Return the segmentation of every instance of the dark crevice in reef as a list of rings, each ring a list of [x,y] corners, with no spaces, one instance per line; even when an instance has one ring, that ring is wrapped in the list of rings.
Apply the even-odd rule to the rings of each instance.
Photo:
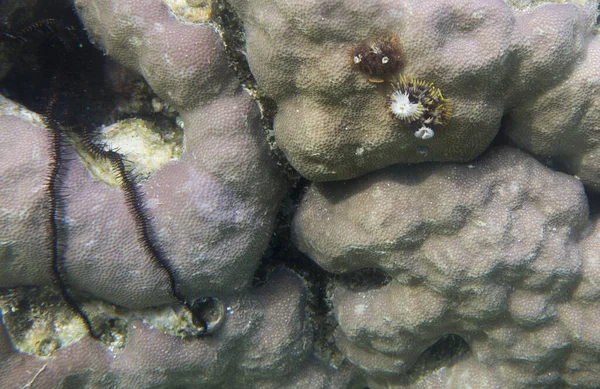
[[[587,189],[585,190],[588,201],[588,202],[590,209],[589,208],[590,214],[590,220],[593,220],[596,216],[600,214],[600,193],[596,192]]]
[[[9,44],[15,46],[12,66],[7,74],[0,82],[0,92],[6,97],[23,105],[33,111],[43,115],[51,99],[55,99],[54,108],[54,116],[61,124],[69,126],[85,119],[99,125],[111,108],[111,95],[104,81],[104,68],[105,60],[102,53],[91,44],[69,1],[51,1],[44,5],[43,11],[44,18],[29,24],[24,25],[22,21],[7,21],[1,27],[0,44]]]
[[[413,365],[404,375],[396,377],[403,387],[419,381],[426,377],[430,377],[438,370],[442,368],[448,369],[457,363],[468,358],[471,352],[467,342],[460,336],[456,334],[447,334],[442,336],[439,340],[425,350],[421,354]],[[370,389],[367,385],[361,389]]]
[[[254,276],[253,286],[258,287],[264,283],[269,272],[273,269],[280,266],[292,269],[306,280],[309,288],[309,296],[308,301],[316,329],[316,344],[327,344],[328,333],[332,331],[331,325],[328,321],[330,308],[327,303],[326,292],[327,286],[331,278],[329,274],[296,248],[291,239],[290,231],[292,219],[309,182],[301,177],[291,166],[278,148],[273,133],[273,124],[277,109],[275,101],[264,93],[258,85],[251,71],[246,55],[246,44],[243,23],[226,0],[214,0],[212,8],[212,16],[213,22],[219,30],[225,43],[229,63],[241,84],[250,92],[261,108],[261,123],[275,159],[289,180],[288,192],[278,213],[276,220],[276,226],[268,247],[262,258],[261,263]]]
[[[355,292],[362,292],[383,287],[389,283],[392,279],[392,277],[380,269],[370,268],[362,269],[353,272],[336,275],[336,280],[341,283],[349,289]]]
[[[261,110],[261,124],[275,159],[282,170],[290,181],[295,182],[299,180],[300,176],[289,163],[277,146],[274,136],[273,129],[274,118],[277,112],[277,105],[275,101],[264,93],[257,83],[251,71],[246,55],[246,44],[243,23],[226,0],[214,0],[212,3],[212,20],[221,33],[221,36],[225,44],[229,65],[242,85],[251,93]]]
[[[243,27],[243,23],[226,0],[213,0],[211,10],[212,20],[218,27],[222,38],[225,43],[230,67],[234,72],[240,83],[250,90],[255,92],[259,89],[252,73],[248,62],[245,53],[246,42]],[[275,109],[275,102],[269,98],[271,106]],[[265,113],[274,113],[274,111],[268,111]]]
[[[470,348],[465,340],[461,336],[454,334],[446,334],[435,343],[424,351],[412,367],[406,374],[413,381],[417,381],[419,378],[429,376],[436,370],[442,367],[448,368],[457,362],[467,357],[470,352]]]
[[[331,339],[335,324],[327,297],[327,288],[330,283],[332,276],[304,254],[298,250],[291,240],[291,225],[294,213],[298,207],[309,182],[304,179],[299,179],[296,185],[290,187],[278,214],[275,229],[267,249],[262,258],[261,265],[255,273],[253,286],[257,287],[263,285],[269,272],[273,269],[279,267],[285,267],[291,269],[301,276],[307,282],[308,292],[308,305],[312,323],[314,327],[314,340],[316,348],[325,352],[336,353],[337,351]]]
[[[45,116],[50,101],[54,99],[53,115],[62,127],[75,129],[81,122],[93,127],[112,124],[116,121],[134,116],[140,117],[140,112],[125,112],[119,108],[129,102],[138,107],[143,104],[141,111],[141,117],[154,121],[165,120],[163,116],[157,114],[149,108],[151,99],[156,96],[142,77],[117,64],[95,47],[90,41],[70,1],[54,0],[43,4],[39,18],[34,22],[23,22],[23,18],[13,17],[10,21],[0,19],[0,45],[9,45],[13,50],[3,50],[11,53],[10,58],[2,59],[13,63],[9,71],[0,81],[0,94],[11,100],[21,104],[30,110]]]
[[[325,272],[321,268],[297,249],[291,239],[291,225],[294,213],[298,207],[308,183],[306,179],[300,179],[297,185],[290,186],[277,215],[275,228],[266,251],[263,255],[260,267],[255,271],[253,286],[257,287],[265,283],[266,277],[271,270],[279,266],[284,266],[294,270],[305,277],[318,279],[320,277],[315,275]]]
[[[310,290],[312,308],[320,312],[327,312],[325,301],[326,286],[330,278],[329,274],[308,257],[297,249],[291,238],[291,226],[294,213],[298,207],[309,181],[301,178],[296,185],[290,187],[277,216],[275,228],[266,251],[263,255],[260,265],[254,275],[253,286],[257,287],[263,285],[269,272],[276,267],[285,267],[291,269],[303,277],[308,283]]]
[[[507,134],[505,129],[511,124],[511,119],[510,114],[504,114],[501,120],[500,127],[490,146],[491,147],[496,146],[500,146],[505,145],[514,146],[514,143]]]
[[[290,231],[292,219],[309,182],[301,177],[291,166],[276,145],[273,133],[273,124],[277,109],[275,101],[264,93],[258,85],[251,71],[246,55],[246,44],[243,23],[226,0],[214,0],[212,7],[212,20],[219,30],[225,43],[229,64],[239,81],[252,95],[261,109],[261,123],[275,159],[289,180],[288,192],[278,213],[276,220],[276,225],[267,249],[262,258],[261,263],[254,276],[253,283],[254,288],[260,286],[264,283],[269,272],[273,269],[281,266],[292,269],[306,280],[309,288],[309,304],[317,330],[316,343],[326,342],[327,334],[331,329],[326,322],[330,308],[327,303],[326,294],[326,289],[330,279],[330,275],[309,258],[298,250],[291,240],[291,235]]]

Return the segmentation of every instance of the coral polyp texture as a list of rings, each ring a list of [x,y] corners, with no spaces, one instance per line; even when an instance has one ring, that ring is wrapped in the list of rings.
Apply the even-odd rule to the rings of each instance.
[[[238,81],[229,69],[223,44],[214,28],[207,24],[190,25],[177,21],[160,1],[84,1],[76,1],[77,9],[92,40],[110,56],[124,65],[140,73],[157,94],[179,111],[184,125],[184,152],[180,159],[163,167],[141,186],[147,212],[155,233],[156,242],[167,260],[180,292],[191,299],[230,293],[241,289],[247,285],[267,244],[283,185],[282,179],[269,155],[266,141],[262,135],[257,106],[240,87]],[[123,234],[119,228],[107,227],[101,231],[90,222],[99,218],[114,219],[113,215],[105,210],[87,207],[87,198],[82,189],[76,190],[69,207],[74,207],[69,228],[80,237],[74,240],[83,246],[70,245],[74,260],[66,265],[67,274],[74,274],[72,283],[81,289],[101,288],[106,283],[100,278],[86,279],[90,266],[104,267],[102,260],[92,263],[83,259],[88,255],[98,259],[108,245]],[[148,306],[154,298],[164,302],[168,296],[157,289],[156,298],[145,292],[148,303],[134,295],[125,299],[128,307]],[[155,272],[132,260],[122,260],[131,266],[130,275],[144,279]],[[123,285],[132,288],[125,271],[114,266],[115,278],[123,277]],[[125,303],[110,295],[121,293],[113,286],[104,292],[106,298],[116,303]],[[158,288],[164,282],[152,282],[146,288]],[[95,191],[89,183],[84,185],[91,193]],[[124,242],[132,242],[131,237],[124,237]],[[145,258],[128,250],[136,258]],[[119,204],[112,199],[106,204]]]
[[[0,260],[2,264],[0,272],[0,285],[4,287],[37,284],[51,284],[51,279],[48,273],[50,267],[48,250],[50,237],[47,226],[48,196],[46,189],[46,178],[52,163],[49,150],[50,138],[39,117],[33,116],[29,121],[27,117],[21,117],[17,107],[4,99],[0,98],[0,110],[14,109],[15,115],[0,116],[1,130],[0,147],[3,151],[0,156],[0,196],[2,200],[0,223]]]
[[[213,388],[273,389],[600,388],[600,207],[597,193],[600,189],[600,51],[597,1],[457,0],[97,0],[5,1],[0,9],[0,115],[0,388],[180,389]]]
[[[523,152],[515,149],[503,148],[492,150],[471,165],[428,165],[414,168],[390,167],[353,181],[312,184],[295,216],[292,233],[299,248],[327,270],[337,273],[377,269],[392,277],[386,282],[370,282],[360,288],[337,280],[332,283],[329,296],[339,326],[335,333],[336,343],[351,362],[371,376],[373,388],[407,384],[410,380],[405,375],[423,352],[447,334],[460,334],[469,344],[472,355],[459,365],[445,368],[450,380],[463,377],[457,387],[598,387],[600,383],[598,352],[600,348],[600,304],[597,285],[597,254],[593,252],[599,238],[596,227],[589,222],[587,201],[581,182],[565,174],[551,171]],[[474,373],[463,375],[465,367]]]
[[[4,388],[120,388],[182,387],[207,388],[240,387],[249,388],[294,388],[298,382],[310,388],[344,387],[349,379],[347,374],[329,368],[310,355],[312,348],[312,331],[306,307],[306,293],[304,281],[291,271],[282,269],[273,272],[264,286],[248,292],[245,296],[226,298],[222,300],[227,309],[226,318],[218,334],[209,338],[183,339],[162,333],[147,322],[133,318],[123,324],[126,342],[119,347],[110,347],[84,337],[60,349],[48,360],[21,353],[14,349],[4,329],[0,325],[0,376]]]
[[[598,39],[594,34],[597,4],[593,2],[575,4],[546,4],[523,9],[515,8],[501,0],[485,1],[472,0],[384,1],[343,0],[329,1],[287,1],[231,0],[244,23],[248,61],[259,86],[279,104],[274,126],[277,143],[295,168],[308,179],[318,181],[348,179],[396,163],[432,161],[468,161],[481,154],[494,139],[504,118],[508,117],[516,123],[508,133],[520,146],[533,152],[571,162],[566,170],[594,182],[596,178],[582,172],[594,169],[594,124],[599,122],[596,98],[600,73],[596,64]],[[453,103],[454,111],[446,126],[430,140],[414,137],[409,124],[396,121],[389,114],[387,98],[388,81],[380,84],[369,82],[373,70],[357,67],[348,57],[356,56],[355,47],[377,46],[377,38],[384,36],[398,37],[403,64],[393,76],[406,75],[432,83]]]

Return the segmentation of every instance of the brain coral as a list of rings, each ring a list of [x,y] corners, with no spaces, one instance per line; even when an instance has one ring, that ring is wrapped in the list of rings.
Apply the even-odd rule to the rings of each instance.
[[[334,282],[329,295],[339,325],[335,334],[336,342],[347,358],[378,381],[399,381],[423,351],[447,334],[460,334],[468,343],[474,355],[450,376],[473,370],[473,375],[465,381],[477,387],[519,387],[565,385],[591,388],[600,385],[597,357],[600,341],[598,322],[600,307],[597,286],[593,286],[598,275],[594,250],[599,236],[589,223],[586,197],[579,181],[562,173],[553,172],[517,149],[502,148],[493,150],[471,165],[427,165],[409,168],[400,166],[390,167],[353,181],[312,184],[294,218],[293,235],[300,249],[329,271],[346,272],[367,268],[381,269],[391,276],[391,281],[384,285],[373,283],[359,290],[342,282]],[[485,384],[477,384],[477,370],[487,371]]]
[[[274,122],[275,139],[293,166],[308,179],[319,181],[347,179],[399,162],[448,161],[467,161],[482,153],[490,144],[500,128],[503,117],[508,116],[519,123],[510,134],[521,146],[546,155],[564,156],[568,147],[573,158],[593,148],[590,123],[598,122],[598,108],[593,102],[597,93],[599,74],[595,52],[598,40],[593,34],[596,12],[595,1],[581,7],[570,4],[547,4],[524,10],[513,9],[503,1],[451,0],[438,1],[386,0],[365,2],[361,0],[309,1],[284,1],[232,0],[232,4],[243,20],[246,34],[248,62],[260,87],[277,101],[279,109]],[[402,64],[399,73],[432,83],[452,102],[454,112],[447,125],[439,126],[432,139],[416,139],[411,125],[394,118],[389,113],[390,82],[374,83],[352,61],[354,49],[366,43],[377,48],[389,35],[396,36],[401,44]],[[541,106],[562,118],[558,123],[549,115],[533,115]],[[563,112],[574,112],[571,118],[561,116]]]

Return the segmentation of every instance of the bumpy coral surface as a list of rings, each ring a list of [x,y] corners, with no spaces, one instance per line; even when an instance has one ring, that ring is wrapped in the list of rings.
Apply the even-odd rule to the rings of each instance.
[[[0,210],[0,283],[3,287],[36,284],[48,284],[52,281],[49,276],[48,249],[49,235],[46,222],[48,210],[46,186],[46,178],[51,162],[49,148],[49,135],[39,117],[27,117],[28,111],[23,110],[0,96],[0,110],[12,114],[0,116],[2,134],[0,138],[0,177],[0,196],[2,203]]]
[[[35,75],[51,50],[64,46],[56,57],[77,51],[77,28],[32,12],[19,19],[15,0],[2,5],[9,15],[0,24],[0,77],[0,89],[11,98],[0,98],[0,388],[306,388],[310,389],[525,388],[600,388],[600,231],[597,198],[585,196],[600,187],[598,148],[599,90],[597,3],[593,1],[465,0],[269,0],[55,0],[82,22],[88,38],[110,61],[98,57],[105,79],[98,91],[83,73],[60,69],[32,101],[48,103],[45,120],[15,102],[28,93],[15,93],[10,64],[35,65]],[[90,138],[83,112],[77,112],[76,87],[115,102],[98,101],[111,112],[88,107],[91,122],[113,125]],[[278,146],[301,175],[314,182],[298,181],[280,210],[286,184],[269,148]],[[92,68],[90,61],[59,62]],[[63,77],[71,80],[68,91],[60,88]],[[16,20],[34,24],[17,29]]]
[[[415,1],[409,0],[364,2],[360,0],[314,1],[283,1],[233,0],[232,3],[243,19],[247,40],[248,61],[260,86],[277,101],[279,108],[275,121],[276,140],[294,167],[307,178],[318,181],[347,179],[399,162],[446,161],[467,161],[483,153],[499,130],[503,117],[508,116],[518,123],[509,134],[523,147],[546,156],[577,158],[594,152],[594,141],[590,139],[599,111],[594,99],[598,92],[597,39],[593,34],[596,5],[549,4],[525,10],[513,10],[504,1],[448,0]],[[376,49],[390,35],[400,38],[403,62],[398,73],[432,83],[453,103],[454,113],[448,124],[434,128],[435,136],[430,139],[416,138],[412,133],[419,129],[390,116],[388,100],[392,90],[389,80],[375,84],[370,76],[354,66],[353,52],[366,42]],[[574,166],[570,171],[577,172],[585,167]],[[547,114],[539,115],[541,107]]]
[[[238,82],[228,69],[223,46],[216,31],[209,24],[189,25],[178,22],[161,2],[140,2],[132,1],[98,2],[80,1],[76,4],[93,40],[113,58],[141,73],[157,93],[180,111],[185,127],[184,152],[181,158],[163,167],[140,187],[155,246],[159,247],[178,290],[188,299],[226,294],[245,288],[250,280],[268,240],[282,187],[281,180],[270,157],[258,120],[258,109],[249,96],[240,90]],[[128,209],[127,194],[119,188],[108,187],[91,176],[75,157],[64,173],[62,194],[67,198],[64,209],[65,258],[63,266],[68,283],[75,288],[123,306],[137,309],[172,302],[168,273],[153,261],[139,238],[135,217]]]
[[[329,294],[339,325],[335,337],[340,348],[351,361],[378,380],[407,371],[423,351],[447,333],[460,334],[470,345],[473,355],[470,363],[475,369],[492,370],[486,384],[479,386],[477,375],[466,374],[463,382],[480,387],[496,387],[494,382],[500,382],[502,387],[548,386],[566,383],[589,388],[600,385],[596,356],[600,345],[597,325],[580,323],[598,323],[600,304],[595,286],[597,254],[591,253],[599,238],[589,225],[587,202],[580,182],[562,173],[552,172],[523,152],[505,148],[493,150],[471,165],[428,165],[414,168],[390,167],[355,181],[314,184],[307,193],[294,220],[293,232],[299,247],[324,268],[337,273],[374,267],[383,270],[393,278],[385,285],[372,284],[361,290],[335,281]]]

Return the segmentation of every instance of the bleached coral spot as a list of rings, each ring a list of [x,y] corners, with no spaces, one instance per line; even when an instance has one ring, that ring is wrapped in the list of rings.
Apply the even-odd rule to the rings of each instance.
[[[363,314],[366,310],[366,305],[362,304],[357,304],[354,309],[355,314],[359,316]]]

